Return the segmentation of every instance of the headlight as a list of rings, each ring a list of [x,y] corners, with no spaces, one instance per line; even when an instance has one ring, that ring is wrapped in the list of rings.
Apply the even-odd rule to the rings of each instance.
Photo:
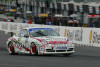
[[[48,43],[44,40],[46,39],[42,39],[41,41],[43,44],[47,44]]]
[[[49,45],[45,45],[45,47],[49,47],[50,49],[51,45],[52,44],[47,44]]]
[[[68,46],[73,47],[74,47],[74,46],[70,40],[68,43]]]

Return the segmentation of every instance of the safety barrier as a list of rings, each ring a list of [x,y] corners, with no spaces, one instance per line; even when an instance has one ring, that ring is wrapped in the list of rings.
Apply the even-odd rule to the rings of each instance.
[[[55,30],[62,36],[68,37],[68,39],[72,41],[72,43],[79,45],[85,46],[83,45],[89,46],[100,47],[100,28],[91,28],[77,27],[73,27],[59,26],[44,25],[33,24],[29,24],[17,23],[13,23],[9,22],[9,23],[4,22],[0,22],[0,30],[7,32],[12,32],[16,33],[17,31],[23,29],[21,28],[30,27],[40,27],[49,28],[53,28]]]

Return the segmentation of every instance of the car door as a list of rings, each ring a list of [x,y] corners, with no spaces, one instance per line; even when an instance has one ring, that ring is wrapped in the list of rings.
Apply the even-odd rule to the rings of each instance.
[[[13,40],[14,38],[13,43],[16,51],[19,51],[21,47],[20,42],[19,44],[19,39],[21,36],[21,31],[18,32],[18,33],[13,36]]]
[[[28,35],[28,33],[27,29],[23,29],[21,32],[21,37],[19,39],[20,45],[21,43],[22,48],[26,50],[26,48],[29,46],[27,45],[29,37],[25,37],[25,35]]]
[[[14,40],[18,42],[18,41],[21,36],[21,31],[18,32],[18,33],[13,36]]]

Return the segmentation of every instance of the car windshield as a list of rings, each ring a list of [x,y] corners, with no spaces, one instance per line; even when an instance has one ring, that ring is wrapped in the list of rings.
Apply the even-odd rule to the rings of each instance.
[[[36,28],[32,29],[29,29],[29,32],[32,37],[36,37],[45,36],[59,36],[59,34],[52,29],[50,28]]]

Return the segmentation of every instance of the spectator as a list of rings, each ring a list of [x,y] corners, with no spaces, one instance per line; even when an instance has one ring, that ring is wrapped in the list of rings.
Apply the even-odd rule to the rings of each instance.
[[[64,23],[63,21],[64,26],[68,26],[68,22],[67,18],[64,18]]]
[[[3,19],[4,22],[6,22],[6,19]]]
[[[38,20],[38,24],[42,24],[42,19],[40,17]]]
[[[39,19],[36,15],[34,18],[35,24],[39,24],[39,20],[38,22]]]
[[[9,19],[7,19],[7,22],[11,22],[11,20]]]
[[[73,26],[73,20],[69,19],[68,21],[68,25],[71,26]]]
[[[74,22],[74,26],[77,27],[79,22],[79,21],[75,19]]]
[[[49,19],[46,21],[47,26],[48,25],[51,25],[51,23]]]
[[[15,14],[14,17],[14,19],[17,19],[17,14]]]
[[[56,23],[59,27],[60,24],[61,27],[61,19],[59,17],[56,21]]]
[[[60,21],[60,25],[63,26],[64,26],[64,18],[61,18]]]
[[[41,19],[41,24],[45,24],[46,22],[46,17],[41,17],[42,21]]]
[[[23,19],[22,23],[26,23],[26,21],[27,20]]]
[[[54,25],[57,25],[58,22],[57,18],[55,18]]]
[[[8,22],[8,19],[6,19],[6,22]]]
[[[13,22],[15,21],[11,18],[10,21]]]
[[[32,22],[30,18],[29,21],[28,20],[27,24],[32,24]]]
[[[53,25],[55,25],[55,24],[54,21],[55,23],[55,18],[52,18],[51,20]]]

